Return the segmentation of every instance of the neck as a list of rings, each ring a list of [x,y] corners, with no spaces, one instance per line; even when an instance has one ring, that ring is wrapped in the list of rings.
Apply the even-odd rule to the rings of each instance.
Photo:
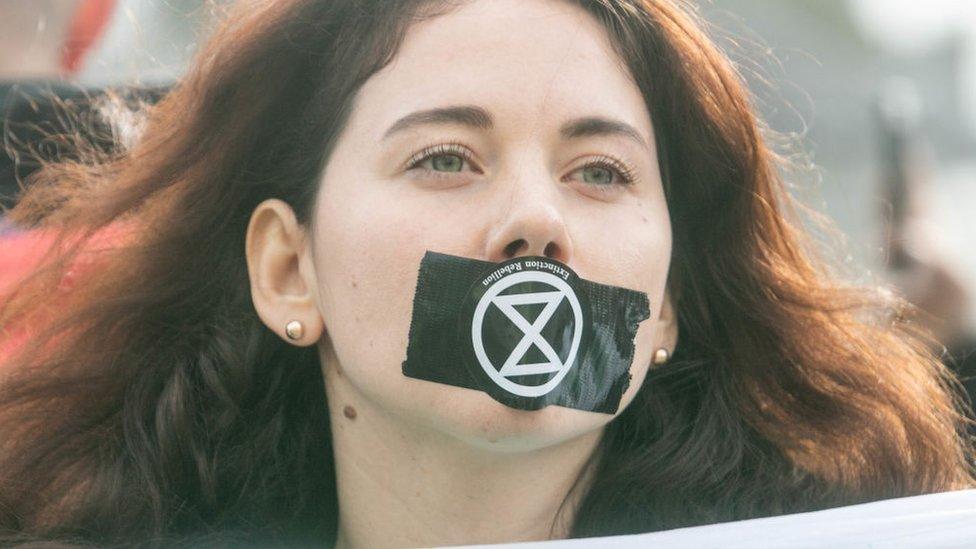
[[[333,375],[334,368],[326,368],[326,382],[332,427],[339,507],[339,530],[336,548],[483,544],[567,538],[582,490],[573,486],[600,442],[601,430],[552,446],[528,452],[500,453],[479,449],[447,434],[409,424],[393,413],[374,406],[350,386],[344,376]],[[357,411],[352,419],[344,411],[348,405]]]

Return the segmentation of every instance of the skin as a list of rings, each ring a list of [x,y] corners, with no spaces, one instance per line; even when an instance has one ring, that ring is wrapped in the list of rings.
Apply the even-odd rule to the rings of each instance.
[[[642,97],[598,22],[576,6],[549,0],[481,0],[411,27],[394,61],[366,82],[322,176],[313,221],[307,228],[297,224],[290,208],[280,200],[267,200],[252,213],[246,249],[255,307],[265,324],[291,344],[319,346],[332,424],[340,507],[340,548],[507,542],[565,537],[578,491],[569,495],[567,507],[559,508],[577,475],[583,472],[606,424],[616,416],[552,406],[531,413],[505,407],[482,392],[408,378],[401,374],[419,265],[426,250],[492,261],[524,255],[547,255],[566,263],[585,279],[646,292],[651,304],[651,318],[638,328],[631,385],[623,397],[618,414],[632,401],[658,348],[675,349],[677,330],[666,282],[673,239],[655,148],[652,122]],[[490,130],[456,123],[427,123],[384,136],[395,122],[414,111],[463,105],[484,108],[494,121]],[[585,115],[612,119],[632,126],[643,143],[618,135],[560,136],[561,125]],[[612,168],[586,167],[604,156],[616,159],[633,171],[635,182],[626,186]],[[459,142],[470,160],[444,149],[410,167],[424,147]],[[298,319],[305,327],[301,340],[288,340],[284,325]]]

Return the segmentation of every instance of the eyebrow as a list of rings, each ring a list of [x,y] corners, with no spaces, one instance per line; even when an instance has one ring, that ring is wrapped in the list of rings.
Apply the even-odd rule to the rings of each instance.
[[[394,134],[416,126],[434,124],[455,124],[481,130],[491,130],[494,124],[491,114],[481,107],[470,105],[464,105],[415,111],[399,119],[384,133],[383,140]],[[559,131],[560,136],[565,139],[574,139],[591,136],[619,136],[632,140],[644,148],[648,148],[647,142],[633,126],[619,120],[596,116],[587,116],[570,120],[562,125]]]

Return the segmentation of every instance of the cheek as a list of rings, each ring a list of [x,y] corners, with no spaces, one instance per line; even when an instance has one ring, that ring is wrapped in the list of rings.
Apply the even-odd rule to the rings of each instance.
[[[632,376],[631,382],[621,401],[620,412],[630,403],[646,377],[654,351],[660,345],[657,321],[660,317],[671,260],[672,236],[670,220],[666,206],[662,196],[660,200],[646,200],[616,211],[612,215],[581,217],[588,224],[579,233],[574,246],[578,258],[589,272],[584,274],[585,278],[641,291],[647,294],[650,307],[650,317],[641,323],[636,334],[634,358],[630,372]]]
[[[642,214],[639,233],[646,252],[645,256],[636,259],[644,265],[643,289],[647,294],[650,301],[650,318],[641,324],[635,339],[635,359],[631,370],[632,381],[622,400],[623,405],[629,404],[642,384],[649,368],[655,350],[664,343],[664,334],[658,332],[662,326],[659,321],[667,288],[667,279],[670,271],[672,244],[672,234],[669,217],[666,207],[658,207]]]
[[[391,400],[400,400],[406,379],[402,374],[401,363],[405,359],[419,265],[427,250],[470,256],[470,231],[457,228],[471,228],[471,217],[464,218],[465,208],[440,209],[444,198],[427,197],[392,182],[360,180],[356,186],[342,184],[341,177],[333,177],[334,184],[324,183],[317,202],[314,246],[320,306],[333,352],[352,383],[361,391],[392,405]]]
[[[574,214],[573,238],[574,260],[578,266],[577,270],[582,277],[599,282],[646,292],[650,301],[652,317],[659,311],[670,264],[672,237],[669,215],[663,200],[642,200],[623,206],[600,209],[582,210]]]
[[[652,318],[642,323],[635,338],[634,360],[630,369],[631,379],[630,384],[622,397],[618,414],[628,406],[640,388],[650,368],[653,352],[657,345],[654,321],[654,309],[652,303]]]
[[[328,192],[323,188],[316,213],[315,258],[321,311],[337,356],[345,369],[361,369],[367,375],[383,374],[386,378],[398,368],[405,352],[418,265],[423,255],[422,238],[413,220],[418,214],[394,200],[368,192],[344,193],[339,190]]]

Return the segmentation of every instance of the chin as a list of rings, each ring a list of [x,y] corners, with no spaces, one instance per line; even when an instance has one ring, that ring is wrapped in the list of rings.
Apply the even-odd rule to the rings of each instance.
[[[519,410],[499,403],[483,392],[451,387],[451,395],[439,400],[440,404],[435,412],[439,417],[433,418],[441,430],[470,445],[488,451],[507,453],[533,451],[556,445],[595,431],[611,420],[614,416],[551,405],[536,411]]]

